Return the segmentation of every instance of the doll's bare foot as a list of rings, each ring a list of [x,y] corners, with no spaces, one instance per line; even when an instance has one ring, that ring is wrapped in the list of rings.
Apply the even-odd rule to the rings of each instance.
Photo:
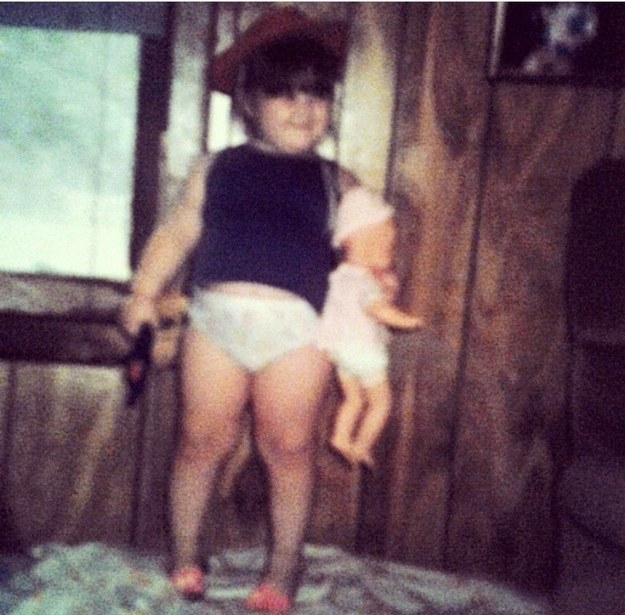
[[[345,441],[339,438],[333,438],[330,442],[330,446],[332,450],[338,454],[344,460],[350,465],[353,466],[358,463],[358,459],[356,458],[352,444],[348,441]]]
[[[352,453],[351,453],[355,463],[364,465],[368,470],[373,471],[376,465],[370,449],[361,447],[356,444],[352,446]]]

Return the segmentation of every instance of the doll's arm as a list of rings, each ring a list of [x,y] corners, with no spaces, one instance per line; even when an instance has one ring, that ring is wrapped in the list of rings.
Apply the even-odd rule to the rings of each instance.
[[[383,299],[377,299],[370,303],[367,309],[368,313],[377,321],[389,327],[400,329],[412,329],[423,326],[423,321],[420,317],[407,313],[400,309],[395,305]]]
[[[377,321],[387,326],[400,329],[412,329],[418,327],[423,326],[423,322],[421,318],[405,312],[401,310],[393,303],[399,286],[396,274],[393,270],[389,269],[373,273],[379,286],[382,296],[375,299],[368,305],[368,313]]]
[[[393,302],[396,298],[399,287],[397,276],[392,269],[384,269],[384,270],[372,272],[385,298],[389,302]]]

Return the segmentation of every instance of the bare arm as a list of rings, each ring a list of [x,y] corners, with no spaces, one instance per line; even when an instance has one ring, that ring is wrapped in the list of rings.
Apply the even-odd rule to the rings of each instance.
[[[390,327],[400,329],[412,329],[423,326],[423,321],[420,317],[406,313],[393,304],[382,299],[371,302],[368,308],[368,313],[379,322]]]
[[[135,336],[143,322],[147,322],[157,327],[159,323],[159,315],[157,307],[157,300],[179,269],[198,241],[202,228],[202,209],[205,193],[205,177],[210,164],[210,157],[204,156],[198,160],[191,170],[180,198],[169,216],[152,233],[143,252],[131,284],[131,294],[122,307],[121,314],[121,323],[128,333]]]
[[[202,219],[201,215],[205,189],[205,178],[209,162],[208,157],[202,157],[196,163],[190,172],[180,199],[169,216],[153,232],[144,250],[132,281],[132,293],[149,297],[157,297],[179,269],[197,242],[202,228]]]

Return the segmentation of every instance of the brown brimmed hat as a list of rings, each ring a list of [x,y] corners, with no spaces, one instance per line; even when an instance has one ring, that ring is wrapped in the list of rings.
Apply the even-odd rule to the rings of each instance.
[[[344,22],[334,21],[321,21],[313,20],[301,11],[293,7],[285,7],[267,12],[255,22],[225,51],[214,57],[210,67],[209,80],[211,88],[229,95],[233,94],[240,64],[259,47],[280,39],[300,34],[313,38],[326,47],[342,61],[346,52],[347,36],[347,26]]]

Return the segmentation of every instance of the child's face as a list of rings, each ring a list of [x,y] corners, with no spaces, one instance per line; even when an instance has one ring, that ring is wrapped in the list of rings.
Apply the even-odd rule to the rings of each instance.
[[[255,107],[257,122],[263,141],[277,151],[289,154],[299,154],[308,153],[316,147],[325,135],[328,130],[331,114],[331,100],[307,93],[299,92],[292,95],[287,94],[274,96],[263,94],[258,95]]]

